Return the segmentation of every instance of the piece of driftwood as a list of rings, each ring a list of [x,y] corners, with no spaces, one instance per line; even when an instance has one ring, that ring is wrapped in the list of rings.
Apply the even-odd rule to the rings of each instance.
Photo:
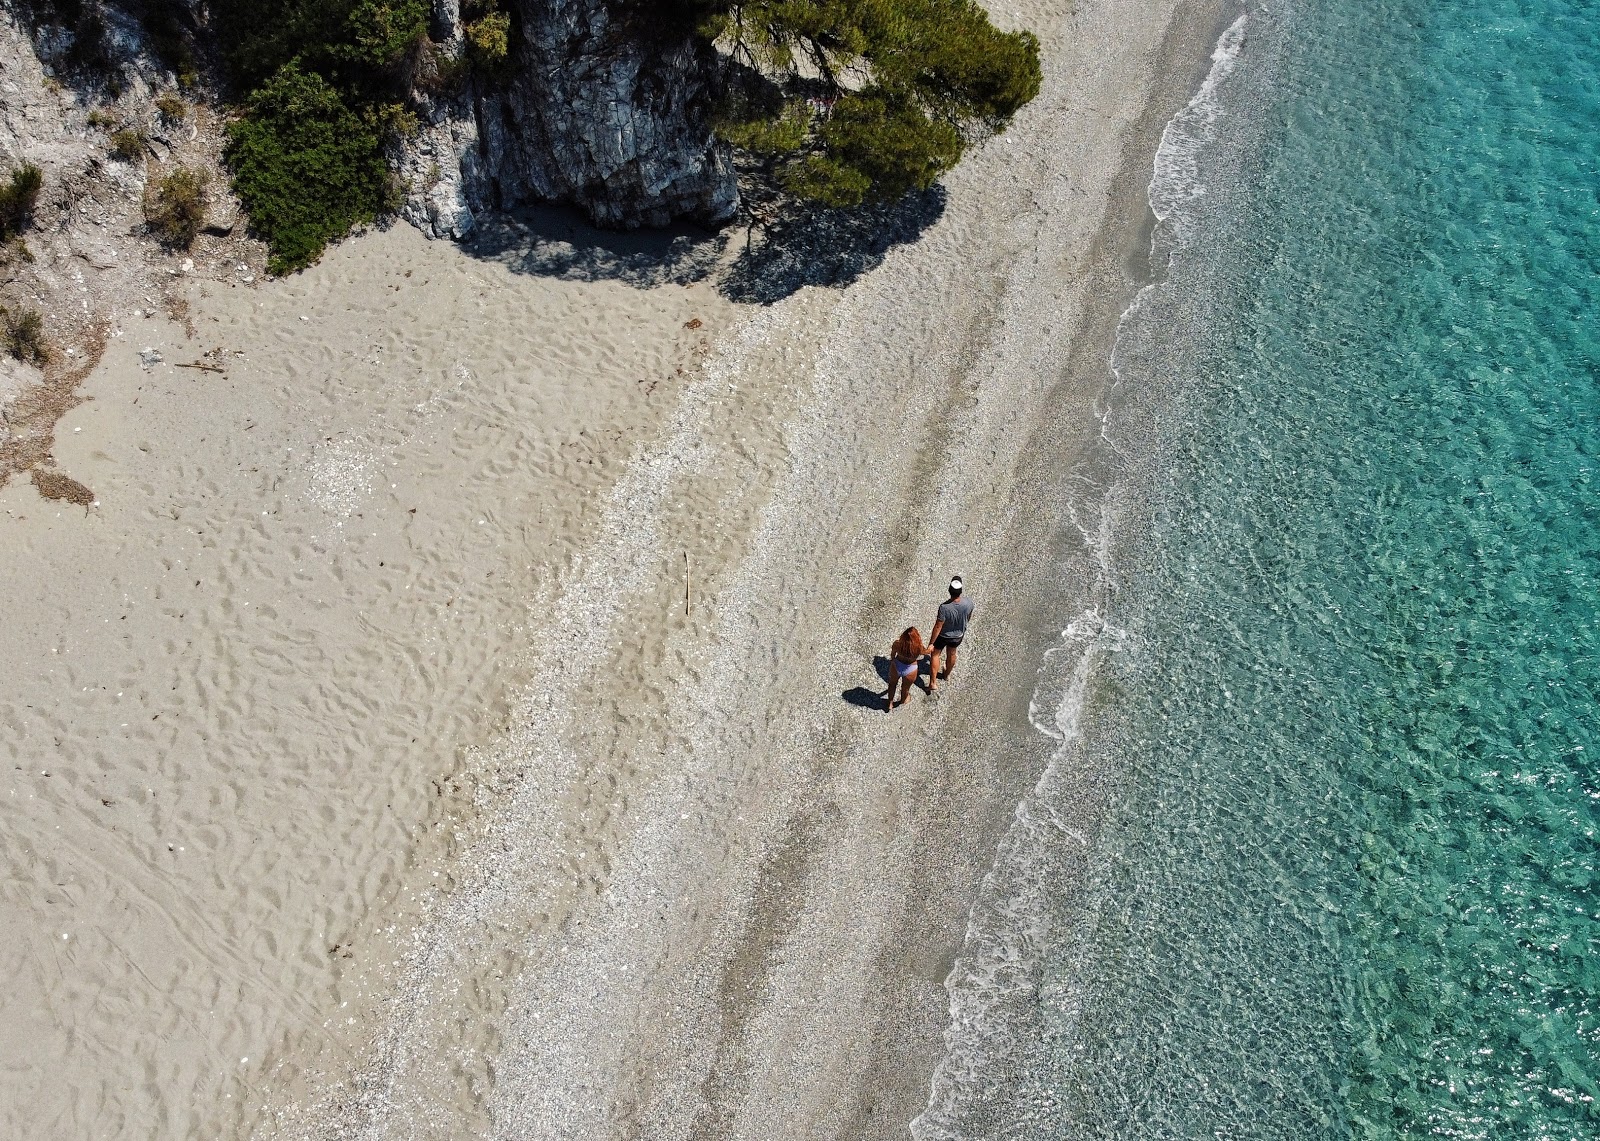
[[[686,549],[684,552],[685,566],[685,611],[687,616],[692,614],[691,596],[692,578],[690,564],[689,554]]]
[[[220,374],[225,372],[225,368],[201,362],[192,362],[190,363],[177,363],[175,367],[191,368]]]

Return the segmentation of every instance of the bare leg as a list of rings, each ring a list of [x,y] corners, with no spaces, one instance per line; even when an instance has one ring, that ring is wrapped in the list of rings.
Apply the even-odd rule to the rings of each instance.
[[[946,650],[947,663],[942,677],[948,678],[953,672],[957,658],[957,646],[948,646]]]
[[[937,688],[937,682],[940,676],[939,669],[941,650],[937,648],[932,648],[929,653],[930,669],[927,690],[931,695]]]

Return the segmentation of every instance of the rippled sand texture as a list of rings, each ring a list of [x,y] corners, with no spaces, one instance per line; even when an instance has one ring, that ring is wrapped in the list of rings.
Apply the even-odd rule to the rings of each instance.
[[[1088,479],[1110,335],[1126,297],[1155,140],[1210,46],[1208,22],[1187,51],[1171,1],[995,4],[997,20],[1038,29],[1046,50],[1046,90],[1013,127],[953,173],[941,220],[845,289],[805,289],[769,307],[736,310],[703,284],[654,286],[531,275],[400,231],[348,241],[315,270],[265,289],[196,297],[197,340],[156,329],[126,329],[61,434],[102,503],[87,516],[8,488],[0,587],[17,604],[17,636],[1,644],[5,746],[15,758],[4,850],[11,973],[3,1122],[43,1121],[58,1133],[409,1137],[897,1137],[925,1106],[948,1015],[944,982],[998,834],[1045,755],[1026,710],[1037,663],[1060,630],[1038,616],[1040,591],[1082,591],[1069,567],[1093,553],[1059,508],[1059,480]],[[979,616],[947,695],[885,716],[873,660],[905,624],[930,625],[947,575],[970,581]],[[135,350],[162,336],[169,363],[221,345],[228,375],[138,365]],[[1069,550],[1040,554],[1035,536],[1065,527]]]
[[[0,1132],[8,1136],[190,1136],[204,1117],[257,1082],[263,1048],[288,1028],[321,1027],[358,917],[394,896],[448,797],[458,749],[495,728],[527,629],[550,616],[536,600],[566,574],[602,492],[681,390],[699,345],[727,309],[705,288],[562,282],[515,274],[400,228],[347,242],[311,272],[257,291],[202,284],[194,296],[195,339],[166,323],[124,328],[86,389],[91,400],[62,421],[60,455],[99,495],[93,511],[42,501],[27,483],[1,492],[0,752],[7,759],[0,945],[8,986],[0,1038]],[[166,361],[143,370],[137,351],[153,346]],[[224,375],[175,365],[220,360]]]
[[[470,759],[469,769],[499,783],[451,867],[453,890],[419,897],[417,923],[393,930],[374,969],[385,982],[325,1050],[285,1052],[263,1112],[285,1135],[715,1138],[900,1136],[927,1103],[949,1003],[942,985],[997,834],[1043,757],[1026,712],[1035,666],[1060,630],[1041,626],[1031,602],[1064,571],[1035,538],[1066,524],[1054,494],[1094,442],[1110,332],[1128,296],[1127,254],[1139,245],[1142,198],[1159,129],[1201,74],[1215,25],[1194,15],[1169,34],[1170,7],[1040,6],[1001,15],[1042,29],[1049,58],[1047,90],[1010,133],[982,150],[950,180],[948,209],[938,224],[846,290],[808,290],[745,318],[714,350],[653,445],[613,485],[584,554],[530,645],[530,683],[513,699],[509,730]],[[884,716],[873,659],[905,623],[928,625],[950,571],[966,573],[980,607],[973,638],[947,697]]]

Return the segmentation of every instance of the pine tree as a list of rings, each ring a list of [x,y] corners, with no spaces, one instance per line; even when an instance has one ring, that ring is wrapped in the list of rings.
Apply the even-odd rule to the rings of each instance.
[[[958,161],[972,140],[1003,130],[1017,111],[1037,94],[1041,83],[1038,42],[1030,32],[1001,33],[972,0],[678,0],[677,11],[717,46],[727,71],[719,134],[735,146],[764,161],[771,176],[791,194],[835,207],[896,198],[913,189],[924,189]]]

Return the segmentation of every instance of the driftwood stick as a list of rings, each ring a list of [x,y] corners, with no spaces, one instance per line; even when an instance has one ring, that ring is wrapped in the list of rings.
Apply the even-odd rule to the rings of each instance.
[[[224,368],[200,362],[195,362],[191,363],[177,363],[175,367],[191,368],[219,374],[226,372]]]
[[[685,612],[688,617],[692,612],[691,595],[692,579],[689,554],[687,550],[684,551],[685,567]]]

